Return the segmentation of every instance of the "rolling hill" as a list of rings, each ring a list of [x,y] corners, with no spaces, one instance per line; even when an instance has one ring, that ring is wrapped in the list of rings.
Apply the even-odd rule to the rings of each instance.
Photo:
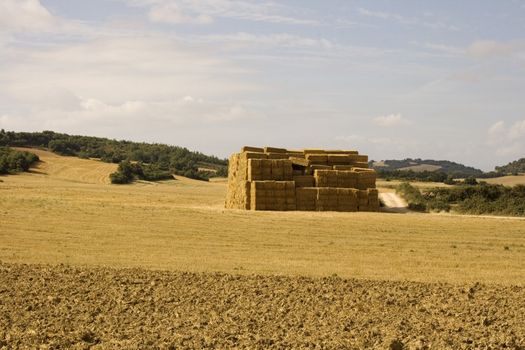
[[[74,156],[85,159],[95,158],[107,163],[120,163],[124,161],[133,162],[140,162],[149,173],[159,173],[175,174],[201,180],[206,180],[213,176],[224,176],[227,172],[227,160],[190,150],[182,147],[163,144],[125,141],[127,140],[116,140],[98,137],[62,134],[51,131],[35,132],[18,132],[6,131],[2,129],[0,133],[0,146],[42,148],[63,156]]]
[[[422,172],[426,171],[431,172],[441,172],[450,175],[461,177],[474,176],[478,176],[483,174],[483,171],[479,169],[454,162],[445,160],[417,159],[408,158],[401,160],[394,160],[370,161],[369,166],[380,172],[391,171],[405,171]]]
[[[525,173],[525,158],[521,158],[521,159],[511,162],[506,165],[497,167],[495,168],[497,172],[505,174],[514,174]]]

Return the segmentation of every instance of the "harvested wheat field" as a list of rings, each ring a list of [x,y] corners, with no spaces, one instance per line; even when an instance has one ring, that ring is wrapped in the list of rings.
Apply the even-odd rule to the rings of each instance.
[[[76,159],[56,157],[62,171],[41,171],[59,168],[53,157],[42,157],[44,161],[33,173],[1,177],[0,198],[0,343],[8,349],[39,347],[46,348],[183,348],[202,347],[231,348],[305,347],[332,348],[381,348],[426,348],[518,348],[525,346],[524,329],[525,220],[413,214],[315,212],[265,212],[223,209],[227,185],[224,181],[204,182],[186,179],[118,186],[105,184],[99,171],[85,174],[82,181],[71,181],[80,166]],[[93,160],[82,160],[82,166],[109,166]]]
[[[491,184],[500,184],[506,186],[525,185],[525,174],[520,174],[522,175],[512,175],[494,178],[486,178],[478,179],[478,181],[484,181]]]
[[[8,348],[49,348],[102,349],[255,348],[370,349],[475,349],[522,349],[525,343],[525,288],[474,284],[464,285],[356,280],[333,277],[320,278],[261,276],[237,276],[228,274],[149,271],[138,269],[105,269],[21,265],[0,263],[0,344]]]
[[[109,175],[117,170],[117,164],[107,163],[74,157],[67,157],[58,155],[48,151],[38,149],[15,147],[14,149],[22,151],[27,151],[38,155],[41,161],[33,170],[33,172],[48,175],[54,179],[83,183],[102,184],[110,184]]]

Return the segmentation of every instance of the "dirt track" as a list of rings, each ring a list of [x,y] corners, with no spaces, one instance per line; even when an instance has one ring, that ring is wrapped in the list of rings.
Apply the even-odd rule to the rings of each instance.
[[[383,192],[379,194],[379,195],[385,206],[385,210],[389,211],[400,212],[408,212],[408,210],[406,201],[397,194],[394,192]]]
[[[202,348],[338,348],[419,349],[525,349],[525,288],[482,285],[478,284],[458,286],[446,284],[346,280],[335,277],[319,279],[294,277],[235,276],[223,274],[203,274],[150,271],[135,269],[105,269],[7,264],[0,262],[0,349],[29,348],[54,349],[157,349]]]

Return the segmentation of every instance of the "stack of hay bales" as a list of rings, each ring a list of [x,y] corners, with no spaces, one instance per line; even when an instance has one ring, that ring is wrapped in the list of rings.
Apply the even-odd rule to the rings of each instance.
[[[375,188],[376,174],[374,170],[368,168],[368,157],[355,151],[307,149],[300,151],[291,151],[283,148],[267,147],[262,148],[245,146],[240,153],[233,154],[230,158],[229,168],[228,189],[225,208],[262,210],[342,211],[379,211],[378,193]]]

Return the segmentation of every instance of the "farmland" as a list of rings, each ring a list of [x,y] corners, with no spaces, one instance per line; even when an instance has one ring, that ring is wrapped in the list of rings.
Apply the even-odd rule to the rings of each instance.
[[[311,343],[323,343],[328,347],[386,347],[397,339],[404,344],[422,342],[445,348],[457,348],[471,344],[494,346],[524,344],[523,323],[523,293],[525,261],[525,220],[407,213],[259,212],[223,209],[226,185],[223,181],[204,182],[182,178],[155,183],[141,182],[131,185],[110,185],[105,181],[116,165],[53,155],[39,150],[42,161],[32,172],[0,178],[0,275],[2,300],[8,300],[0,308],[0,344],[22,339],[21,344],[55,343],[67,348],[79,343],[103,347],[135,345],[139,348],[148,348],[148,343],[136,345],[142,331],[155,344],[165,344],[152,335],[162,333],[166,344],[187,346],[198,338],[205,344],[215,338],[217,347],[248,346],[263,348],[272,346],[307,346]],[[71,326],[57,323],[62,311],[53,314],[47,306],[53,304],[61,311],[71,298],[77,298],[80,306],[74,308],[74,320]],[[439,334],[427,325],[414,323],[418,317],[426,317],[439,326],[451,343],[447,345]],[[354,321],[346,327],[357,337],[350,343],[332,336],[344,328],[350,318]],[[322,326],[312,330],[299,327],[294,320],[310,318]],[[260,307],[268,311],[265,319],[249,320],[250,311]],[[125,327],[121,339],[111,332],[111,318]],[[96,314],[84,319],[85,308],[94,303]],[[27,295],[34,295],[33,314],[27,310]],[[44,335],[39,333],[38,320],[48,320]],[[12,319],[8,325],[5,317],[23,309],[19,319]],[[128,312],[136,314],[142,325],[125,318]],[[447,313],[462,315],[455,324],[446,317]],[[218,300],[225,300],[227,291],[231,291],[230,305],[221,305]],[[218,316],[213,320],[205,319],[212,308]],[[305,315],[303,307],[322,316]],[[514,305],[510,308],[493,309],[493,305]],[[277,326],[291,331],[289,339]],[[274,325],[268,319],[276,317],[282,322]],[[463,326],[461,334],[447,333]],[[30,293],[31,280],[38,284]],[[254,333],[259,338],[242,338]],[[390,292],[393,304],[386,304]],[[327,309],[331,305],[340,305],[339,309]],[[279,317],[279,309],[289,310]],[[107,288],[114,294],[100,293]],[[173,338],[175,333],[186,339]],[[251,297],[258,289],[261,294]]]

